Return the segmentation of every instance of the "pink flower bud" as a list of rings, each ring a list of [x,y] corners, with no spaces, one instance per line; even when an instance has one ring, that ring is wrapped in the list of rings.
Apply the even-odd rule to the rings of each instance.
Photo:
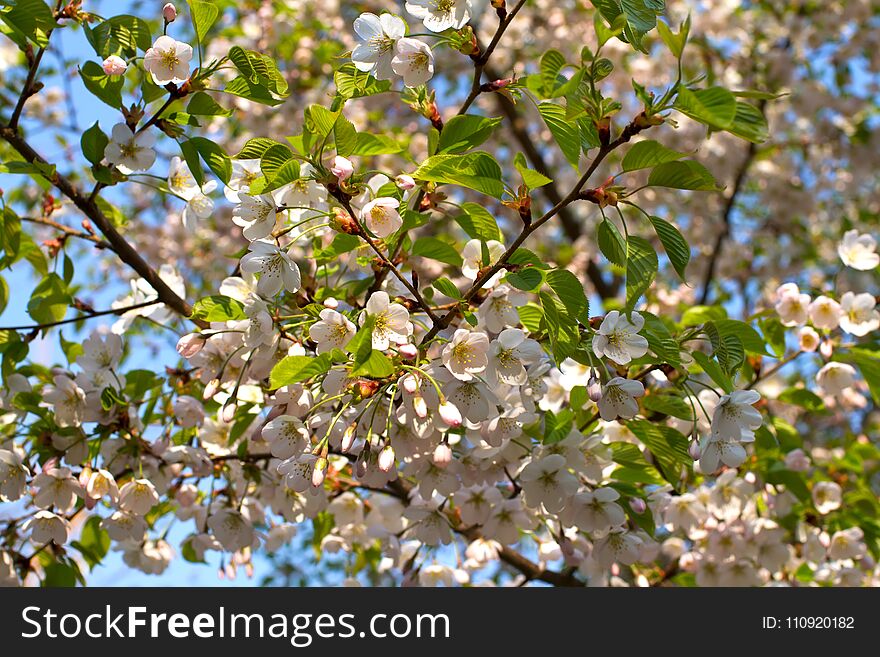
[[[451,461],[453,456],[452,451],[448,444],[440,442],[434,450],[432,460],[435,465],[441,468],[445,468]]]
[[[602,396],[601,389],[601,384],[594,370],[588,381],[587,388],[588,395],[591,401],[595,403],[599,402]]]
[[[630,500],[630,506],[632,510],[636,513],[640,515],[646,512],[647,506],[645,502],[642,498],[635,497]]]
[[[414,410],[416,414],[419,418],[423,418],[427,417],[428,412],[427,405],[423,396],[419,395],[414,397],[413,404]]]
[[[344,431],[341,441],[341,452],[347,452],[350,450],[356,436],[357,423],[353,422]]]
[[[220,385],[220,379],[214,378],[207,383],[203,392],[203,400],[209,400],[216,394],[219,389]]]
[[[395,177],[395,182],[398,187],[403,190],[409,190],[413,189],[416,185],[415,180],[410,176],[406,174],[402,174]]]
[[[162,15],[166,23],[171,23],[176,19],[177,15],[177,11],[175,6],[171,3],[166,3],[162,10]]]
[[[395,454],[393,449],[390,445],[386,445],[380,452],[378,458],[378,466],[381,471],[388,472],[392,469],[395,459]]]
[[[326,459],[320,457],[315,464],[312,475],[312,486],[316,488],[321,486],[323,484],[328,463]]]
[[[370,454],[368,444],[366,444],[356,460],[355,469],[355,476],[362,479],[366,474],[368,467],[368,462]]]
[[[230,423],[233,421],[237,408],[236,404],[232,402],[225,405],[222,410],[222,418],[225,423]]]
[[[448,401],[446,401],[439,406],[439,413],[444,423],[451,428],[456,428],[462,425],[462,416],[459,410],[455,405]]]
[[[701,451],[699,441],[695,440],[690,443],[688,448],[688,452],[692,459],[696,461],[700,459]]]
[[[354,167],[350,160],[341,156],[336,156],[333,165],[330,169],[331,172],[340,182],[346,180],[351,177],[354,171]]]
[[[418,356],[418,349],[415,345],[408,343],[399,346],[398,351],[401,356],[407,359],[412,360]]]
[[[403,387],[406,392],[410,394],[415,394],[419,388],[419,384],[415,376],[411,374],[407,374],[409,375],[404,376],[402,380]]]
[[[177,344],[177,352],[184,358],[189,359],[198,353],[199,353],[206,343],[206,339],[199,333],[192,333],[182,336]]]
[[[127,64],[123,59],[116,55],[111,55],[104,60],[102,64],[103,71],[109,76],[121,76],[127,71]]]
[[[323,301],[323,307],[331,309],[337,309],[339,305],[338,300],[333,297],[329,297]]]
[[[820,353],[825,359],[830,359],[833,353],[833,345],[830,340],[826,340],[821,343],[819,349]]]

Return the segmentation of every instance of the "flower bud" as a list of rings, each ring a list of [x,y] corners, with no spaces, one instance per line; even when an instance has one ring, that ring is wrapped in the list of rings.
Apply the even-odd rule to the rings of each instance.
[[[692,459],[696,461],[700,459],[701,451],[699,441],[693,440],[690,444],[688,448],[688,452]]]
[[[177,15],[177,11],[175,6],[171,3],[166,3],[162,10],[162,15],[166,23],[171,23],[176,19]]]
[[[414,397],[413,404],[414,410],[417,416],[422,419],[426,417],[428,413],[427,405],[423,396],[419,395]]]
[[[462,416],[459,410],[455,405],[448,401],[444,401],[439,407],[439,413],[444,423],[451,428],[456,428],[462,425]]]
[[[216,394],[219,389],[220,385],[220,381],[218,378],[214,378],[207,383],[203,392],[203,400],[209,400]]]
[[[177,344],[177,352],[184,358],[189,359],[199,353],[206,343],[206,338],[198,333],[191,333],[181,337]]]
[[[820,354],[827,359],[830,359],[833,353],[833,345],[830,340],[826,340],[821,343],[819,348]]]
[[[370,453],[368,444],[366,444],[360,454],[359,454],[355,464],[355,476],[358,478],[362,478],[366,475]]]
[[[629,502],[631,509],[636,513],[640,515],[646,512],[647,507],[646,503],[642,498],[634,497]]]
[[[453,456],[452,451],[448,444],[442,441],[434,450],[432,458],[433,462],[437,467],[444,468],[451,462]]]
[[[314,466],[312,476],[312,486],[316,488],[321,486],[323,484],[328,463],[327,459],[323,458],[318,458]]]
[[[406,191],[413,189],[416,185],[415,181],[410,175],[404,174],[400,174],[395,178],[395,182],[398,187],[403,190]]]
[[[378,458],[378,466],[381,471],[388,472],[392,469],[395,459],[395,454],[391,445],[386,445],[380,452]]]
[[[588,396],[593,403],[598,403],[601,399],[602,395],[601,388],[601,384],[594,369],[588,381],[587,388]]]
[[[410,394],[415,394],[419,388],[419,384],[415,376],[411,374],[407,374],[409,375],[404,376],[402,380],[403,387],[406,392]]]
[[[352,422],[344,431],[341,441],[341,451],[346,452],[350,449],[356,436],[357,422]]]
[[[350,160],[344,157],[337,155],[334,160],[334,164],[330,168],[330,172],[341,182],[350,178],[354,171],[354,167]]]
[[[121,76],[127,71],[127,64],[123,59],[116,55],[111,55],[104,60],[102,64],[102,68],[105,74],[109,76]]]
[[[399,354],[406,359],[411,360],[418,356],[418,348],[414,345],[409,343],[405,343],[407,344],[400,345],[398,349]]]
[[[325,308],[334,309],[338,308],[339,304],[339,301],[333,297],[329,297],[323,301],[323,305]]]
[[[222,410],[222,418],[225,423],[230,423],[233,421],[237,408],[236,404],[234,402],[230,402],[225,405]]]

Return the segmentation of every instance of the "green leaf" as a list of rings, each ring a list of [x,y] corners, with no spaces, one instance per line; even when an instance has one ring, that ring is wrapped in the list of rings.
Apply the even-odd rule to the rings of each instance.
[[[556,413],[548,410],[544,414],[544,429],[542,443],[546,445],[554,444],[566,438],[570,434],[573,427],[574,417],[574,413],[569,409],[563,409]]]
[[[673,33],[671,27],[662,21],[658,21],[657,28],[662,40],[676,58],[680,59],[687,41],[690,27],[690,15],[680,27],[678,34]]]
[[[730,375],[741,366],[745,358],[745,352],[743,344],[739,337],[732,333],[721,334],[714,322],[708,322],[703,329],[709,337],[714,349],[714,355],[725,372]]]
[[[455,285],[448,278],[442,277],[433,282],[432,285],[437,291],[450,298],[457,299],[462,299],[461,293]]]
[[[767,122],[760,109],[746,102],[737,101],[736,106],[736,114],[733,122],[728,131],[733,134],[746,140],[755,143],[761,143],[767,140],[769,133]]]
[[[388,377],[395,373],[395,367],[388,357],[379,351],[371,350],[368,359],[361,363],[350,372],[354,376],[365,376],[373,378],[383,378]]]
[[[466,114],[453,117],[444,126],[438,142],[437,152],[444,153],[458,153],[473,149],[487,140],[495,129],[501,122],[501,118],[491,118]]]
[[[721,335],[735,335],[742,343],[745,350],[753,353],[772,357],[774,355],[767,351],[764,340],[758,332],[748,324],[738,320],[722,318],[712,320],[713,324]]]
[[[704,372],[721,388],[728,394],[733,391],[733,385],[729,377],[724,372],[719,364],[700,351],[693,351],[691,355]]]
[[[656,141],[652,140],[645,140],[636,143],[629,149],[623,159],[622,164],[623,171],[632,171],[651,167],[668,162],[677,161],[686,156],[686,154],[670,149]]]
[[[100,564],[108,552],[111,544],[111,540],[107,531],[101,527],[101,518],[95,514],[89,518],[84,524],[80,534],[79,540],[72,542],[72,546],[80,551],[91,569]]]
[[[226,185],[231,178],[232,168],[230,159],[225,153],[221,147],[209,139],[201,137],[193,137],[187,141],[192,144],[213,173]]]
[[[468,202],[461,205],[463,213],[455,217],[455,221],[465,232],[471,239],[478,239],[484,242],[493,240],[502,241],[503,237],[494,217],[486,208],[476,203]]]
[[[698,305],[687,308],[684,312],[680,324],[684,327],[697,326],[709,321],[724,319],[727,315],[725,309],[719,306],[710,306]]]
[[[652,170],[648,179],[648,185],[695,191],[716,191],[720,189],[711,173],[707,170],[705,166],[695,161],[673,161],[659,165]]]
[[[544,97],[551,97],[557,86],[561,70],[565,67],[567,63],[565,57],[558,50],[552,49],[544,53],[541,58],[539,67],[541,83]]]
[[[880,407],[880,360],[877,353],[862,349],[851,349],[844,358],[856,365],[866,382],[876,407]]]
[[[264,89],[278,96],[284,97],[288,95],[288,84],[272,58],[264,54],[251,50],[246,50],[238,46],[233,46],[230,50],[228,56],[230,60],[241,73],[245,80]]]
[[[46,47],[49,42],[48,34],[56,25],[53,13],[49,6],[41,0],[18,0],[6,11],[0,13],[0,17],[7,25],[21,33],[40,47]],[[2,4],[9,4],[7,1]]]
[[[340,67],[334,74],[334,79],[338,93],[343,99],[356,98],[375,95],[389,91],[391,87],[391,81],[387,80],[379,81],[366,72],[358,71],[353,64],[347,63]]]
[[[574,274],[564,269],[555,269],[546,273],[546,282],[556,294],[565,307],[571,317],[577,318],[589,312],[589,303],[582,284]]]
[[[270,389],[276,389],[284,386],[306,381],[329,371],[332,365],[332,356],[326,353],[318,356],[286,356],[273,367],[270,374]]]
[[[109,142],[109,139],[101,129],[97,120],[93,125],[84,132],[81,138],[81,146],[83,154],[89,162],[96,165],[100,163],[104,157],[104,152],[105,148]]]
[[[526,187],[530,189],[536,189],[544,186],[552,182],[552,179],[528,167],[524,155],[518,152],[514,158],[514,166],[520,174]]]
[[[658,260],[657,255],[650,243],[643,238],[636,236],[630,236],[627,240],[628,252],[626,269],[627,308],[634,308],[640,297],[648,290],[658,271]]]
[[[642,400],[642,405],[645,409],[684,420],[691,421],[693,418],[693,408],[681,397],[677,395],[669,393],[647,394]]]
[[[71,298],[66,285],[61,277],[54,273],[49,273],[42,279],[33,292],[27,306],[28,314],[39,324],[46,324],[59,321],[63,319],[71,302]]]
[[[356,135],[357,139],[351,154],[357,156],[368,156],[400,153],[403,149],[399,143],[392,137],[384,135],[377,135],[361,132]]]
[[[416,179],[430,182],[460,185],[500,199],[504,192],[501,169],[497,161],[487,153],[479,151],[473,153],[463,154],[441,154],[430,157],[422,163],[412,175]]]
[[[220,13],[220,10],[215,3],[196,0],[188,0],[197,40],[199,44],[204,44],[206,35],[216,21]]]
[[[728,90],[721,87],[693,90],[681,86],[674,105],[675,109],[695,120],[714,129],[726,130],[732,126],[737,112],[737,102],[735,96]]]
[[[189,168],[196,182],[199,186],[203,185],[205,180],[204,172],[198,151],[195,144],[192,140],[186,140],[179,143],[183,157]]]
[[[685,239],[675,226],[656,216],[650,216],[649,218],[665,250],[674,269],[682,280],[686,281],[686,269],[690,259],[690,247]]]
[[[122,104],[122,92],[124,81],[124,76],[109,76],[105,74],[101,66],[95,62],[89,60],[80,68],[79,72],[86,89],[100,100],[115,109],[119,109]]]
[[[651,452],[659,466],[661,471],[668,482],[677,488],[683,472],[687,473],[692,469],[693,461],[688,452],[688,439],[678,431],[670,427],[643,420],[634,420],[626,423],[628,427]]]
[[[9,288],[7,283],[5,279],[0,275],[0,313],[1,315],[8,305],[9,297]]]
[[[83,25],[86,36],[96,53],[103,58],[113,54],[120,55],[126,59],[136,56],[138,50],[145,51],[152,46],[152,37],[150,27],[147,21],[132,15],[118,15],[101,22],[92,29],[88,29],[85,23]]]
[[[458,267],[462,266],[463,260],[460,253],[454,246],[435,237],[424,237],[419,239],[412,245],[411,254],[428,258]]]
[[[273,139],[267,138],[259,137],[250,139],[246,142],[244,146],[232,159],[261,159],[265,152],[274,146],[284,146]]]
[[[527,267],[517,271],[508,273],[505,279],[507,283],[518,289],[526,291],[534,291],[542,285],[544,278],[541,270],[531,267]]]
[[[823,413],[828,412],[822,398],[810,391],[805,389],[793,388],[788,388],[778,395],[777,400],[782,402],[799,406],[813,413]]]
[[[538,105],[538,110],[548,127],[567,160],[577,170],[581,151],[581,139],[580,130],[577,124],[567,119],[565,108],[552,102],[543,102]]]
[[[227,296],[219,295],[212,295],[196,301],[193,307],[191,318],[211,322],[220,322],[237,320],[241,320],[246,318],[243,304],[237,300]]]
[[[248,100],[270,106],[277,106],[283,103],[284,99],[279,99],[272,95],[266,87],[253,83],[244,76],[239,76],[228,82],[223,89],[224,92],[244,98]]]
[[[611,263],[621,267],[625,267],[627,260],[627,245],[622,235],[616,225],[604,217],[598,228],[598,244],[601,252]]]
[[[199,91],[193,95],[187,106],[187,113],[196,116],[222,116],[227,117],[232,115],[232,110],[225,109],[221,106],[207,93]]]

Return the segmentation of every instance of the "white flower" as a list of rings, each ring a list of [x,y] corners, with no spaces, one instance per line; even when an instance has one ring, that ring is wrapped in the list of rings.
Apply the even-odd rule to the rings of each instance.
[[[284,483],[285,487],[298,493],[302,493],[308,490],[315,492],[315,488],[312,483],[314,466],[319,457],[310,453],[305,453],[297,456],[293,456],[280,463],[277,469],[279,474],[284,475]]]
[[[112,327],[112,332],[116,334],[124,333],[136,317],[146,317],[160,324],[166,323],[173,317],[174,313],[162,304],[156,304],[124,312],[121,317]],[[138,278],[130,282],[132,292],[130,294],[115,301],[110,306],[115,309],[122,308],[158,299],[158,294],[145,279]],[[159,278],[165,282],[179,297],[186,298],[186,292],[183,279],[171,264],[162,264],[159,269]]]
[[[143,517],[136,515],[120,511],[116,511],[109,518],[104,518],[101,522],[101,527],[107,531],[111,539],[118,541],[125,541],[130,540],[139,542],[143,540],[145,534],[147,529],[147,524]]]
[[[784,462],[787,469],[798,472],[806,472],[810,467],[810,458],[802,449],[798,448],[789,452],[785,455]]]
[[[484,265],[483,261],[482,242],[477,239],[472,239],[466,243],[461,253],[463,261],[462,268],[462,274],[471,281],[475,281]],[[489,257],[489,261],[486,266],[496,263],[505,251],[504,245],[500,242],[496,240],[490,240],[485,242]],[[500,279],[504,272],[499,272],[485,283],[483,287],[493,287]]]
[[[820,341],[819,334],[812,327],[804,326],[798,331],[799,343],[800,349],[805,352],[814,352],[819,347]]]
[[[193,55],[193,50],[191,46],[164,35],[156,39],[151,48],[146,51],[144,58],[144,69],[151,73],[154,81],[158,85],[163,86],[169,83],[180,84],[186,81],[190,74],[190,61]]]
[[[367,315],[373,318],[372,349],[383,351],[389,348],[391,341],[398,342],[405,342],[410,332],[408,328],[409,314],[405,307],[397,303],[390,303],[389,295],[383,291],[377,291],[372,294],[368,300],[365,309],[365,313],[360,316],[360,323],[364,324]]]
[[[156,152],[152,148],[155,142],[155,134],[148,129],[135,134],[125,123],[119,123],[114,126],[111,132],[110,140],[105,148],[104,155],[109,163],[116,166],[123,174],[128,175],[135,172],[148,170],[156,160]]]
[[[317,343],[316,352],[320,354],[330,351],[335,348],[340,349],[344,348],[356,333],[356,326],[342,314],[334,310],[327,308],[320,312],[320,320],[311,325],[309,329],[309,337]]]
[[[643,328],[645,322],[644,317],[636,312],[631,312],[631,320],[617,311],[610,311],[604,318],[597,333],[593,338],[592,347],[595,354],[600,357],[607,357],[619,364],[624,365],[637,358],[644,356],[648,350],[648,340],[637,333]]]
[[[841,507],[842,503],[842,489],[837,483],[828,481],[820,481],[813,486],[812,493],[812,500],[817,510],[820,514],[825,515]]]
[[[472,379],[472,375],[484,371],[488,365],[489,338],[485,333],[463,329],[456,329],[452,339],[444,348],[442,352],[442,361],[449,371],[459,380],[468,381]]]
[[[397,209],[400,205],[398,200],[390,197],[379,197],[363,206],[362,215],[368,229],[376,235],[382,238],[387,238],[399,229],[402,225],[403,221]]]
[[[103,468],[92,472],[86,484],[85,491],[88,498],[95,500],[99,500],[106,496],[114,503],[118,502],[119,490],[113,474]]]
[[[866,271],[876,268],[880,262],[880,254],[876,253],[876,242],[872,235],[866,234],[861,234],[856,230],[850,230],[845,233],[842,241],[838,246],[838,253],[844,265],[859,270]]]
[[[38,474],[34,479],[33,484],[37,491],[34,495],[34,503],[37,507],[46,509],[52,507],[63,513],[69,511],[74,505],[77,495],[82,492],[80,484],[68,468],[52,468]]]
[[[301,420],[291,415],[281,415],[267,423],[263,428],[261,434],[262,438],[270,444],[270,453],[277,458],[288,459],[302,453],[309,443],[309,432]]]
[[[203,423],[205,417],[205,413],[202,403],[191,396],[184,395],[177,398],[173,405],[174,414],[182,428],[189,428],[199,426]]]
[[[859,527],[853,527],[839,531],[832,535],[829,548],[829,554],[830,558],[835,560],[842,559],[858,559],[863,557],[866,553],[866,546],[863,540],[864,536],[863,530]]]
[[[212,532],[224,549],[233,552],[249,547],[253,544],[255,536],[254,527],[240,512],[228,509],[222,509],[209,518],[207,523]]]
[[[157,504],[159,499],[155,487],[149,480],[143,479],[137,479],[128,482],[121,487],[119,498],[119,508],[124,511],[140,516],[144,516],[149,512],[151,508]]]
[[[674,529],[680,529],[687,535],[694,527],[700,527],[708,517],[708,510],[698,497],[692,493],[684,493],[684,494],[672,497],[664,513],[664,520],[666,524],[672,525]]]
[[[840,305],[832,299],[823,295],[815,298],[810,305],[808,310],[810,319],[814,327],[821,329],[833,330],[839,326],[842,311]]]
[[[405,9],[414,17],[422,20],[425,27],[434,32],[442,32],[448,29],[461,29],[470,20],[471,0],[406,0]]]
[[[781,319],[781,323],[785,326],[794,326],[806,323],[808,308],[810,305],[810,299],[809,295],[801,293],[798,287],[795,283],[787,283],[780,286],[777,290],[777,302],[775,308]]]
[[[845,331],[853,335],[861,337],[880,327],[880,313],[875,309],[876,303],[875,297],[869,293],[854,294],[853,292],[846,292],[841,298],[840,304],[842,313],[840,320],[840,327]]]
[[[723,395],[719,401],[714,411],[711,424],[713,440],[750,442],[754,440],[754,431],[762,425],[762,416],[753,406],[761,397],[758,392],[751,390],[737,390],[728,395]]]
[[[720,463],[732,468],[736,468],[744,462],[747,457],[746,451],[741,443],[733,440],[727,440],[715,439],[710,436],[702,439],[700,443],[700,470],[707,475],[717,471]]]
[[[509,326],[514,326],[520,322],[518,308],[526,305],[527,295],[505,285],[500,285],[492,290],[476,311],[479,321],[489,331],[493,333],[499,333]]]
[[[615,563],[630,565],[636,562],[639,556],[639,551],[643,543],[642,539],[632,532],[628,532],[621,528],[610,530],[605,537],[598,540],[594,543],[592,556],[603,568],[609,568]]]
[[[277,207],[273,197],[269,194],[254,196],[244,192],[239,192],[239,203],[233,210],[232,216],[233,223],[243,228],[242,232],[245,238],[252,241],[270,236],[276,224],[276,211]]]
[[[52,406],[55,414],[55,422],[59,427],[80,426],[83,422],[86,409],[86,399],[85,392],[71,379],[63,375],[56,375],[53,379],[55,385],[46,385],[43,390],[42,398],[44,402]]]
[[[26,521],[22,527],[23,531],[31,531],[30,539],[35,543],[40,544],[54,542],[58,545],[62,545],[67,541],[69,532],[69,524],[66,520],[55,514],[44,510],[38,512]]]
[[[391,61],[394,56],[398,40],[404,37],[406,32],[406,22],[398,16],[388,13],[384,13],[380,16],[370,13],[363,13],[354,22],[354,31],[363,42],[357,45],[354,49],[351,56],[353,63],[358,70],[372,73],[378,80],[388,80],[393,77],[394,72],[391,66]]]
[[[552,454],[530,462],[522,471],[519,476],[524,495],[524,501],[530,508],[537,508],[542,504],[550,513],[557,513],[563,509],[569,497],[577,491],[579,483],[576,477],[568,471],[566,460],[562,455]]]
[[[608,487],[598,488],[593,491],[583,491],[574,495],[562,514],[561,519],[566,526],[575,526],[582,531],[604,533],[615,527],[622,525],[626,521],[626,516],[622,507],[615,502],[621,496],[615,489]]]
[[[434,58],[431,48],[423,42],[412,38],[403,37],[397,43],[397,52],[391,61],[392,70],[402,77],[405,85],[409,87],[416,87],[425,83],[433,77],[434,71]]]
[[[0,448],[0,501],[11,502],[20,499],[26,490],[27,484],[28,468],[24,465],[22,457],[18,452]]]
[[[620,377],[614,377],[603,387],[602,395],[598,403],[598,408],[601,418],[607,422],[618,418],[631,419],[638,413],[639,407],[635,399],[644,396],[645,392],[644,386],[640,381],[627,379]]]
[[[816,375],[816,382],[826,394],[836,396],[852,386],[855,380],[856,371],[854,367],[845,363],[831,362],[823,366]]]
[[[249,252],[241,259],[241,271],[246,274],[261,274],[256,289],[257,293],[264,297],[269,298],[275,296],[283,288],[292,293],[297,291],[301,284],[301,277],[299,269],[287,253],[272,242],[263,240],[254,240],[249,247]]]
[[[543,354],[540,346],[536,341],[527,338],[523,330],[515,328],[509,328],[502,331],[490,346],[490,354],[487,372],[487,378],[490,384],[500,381],[509,385],[524,385],[528,380],[528,374],[525,367],[537,361]]]
[[[127,63],[123,59],[116,55],[111,55],[102,62],[102,68],[105,74],[109,76],[121,76],[127,71]]]
[[[76,359],[76,363],[86,371],[95,371],[115,368],[118,364],[121,357],[123,348],[122,339],[117,335],[110,333],[103,335],[95,331],[82,343],[83,351]]]

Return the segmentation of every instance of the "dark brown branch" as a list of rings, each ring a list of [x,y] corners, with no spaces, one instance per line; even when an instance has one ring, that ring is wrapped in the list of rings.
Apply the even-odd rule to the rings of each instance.
[[[91,312],[81,316],[57,321],[40,324],[8,327],[0,327],[0,331],[20,331],[39,330],[86,320],[101,316],[114,315],[121,315],[129,311],[152,306],[162,303],[161,301],[155,300],[138,303],[124,307]]]

